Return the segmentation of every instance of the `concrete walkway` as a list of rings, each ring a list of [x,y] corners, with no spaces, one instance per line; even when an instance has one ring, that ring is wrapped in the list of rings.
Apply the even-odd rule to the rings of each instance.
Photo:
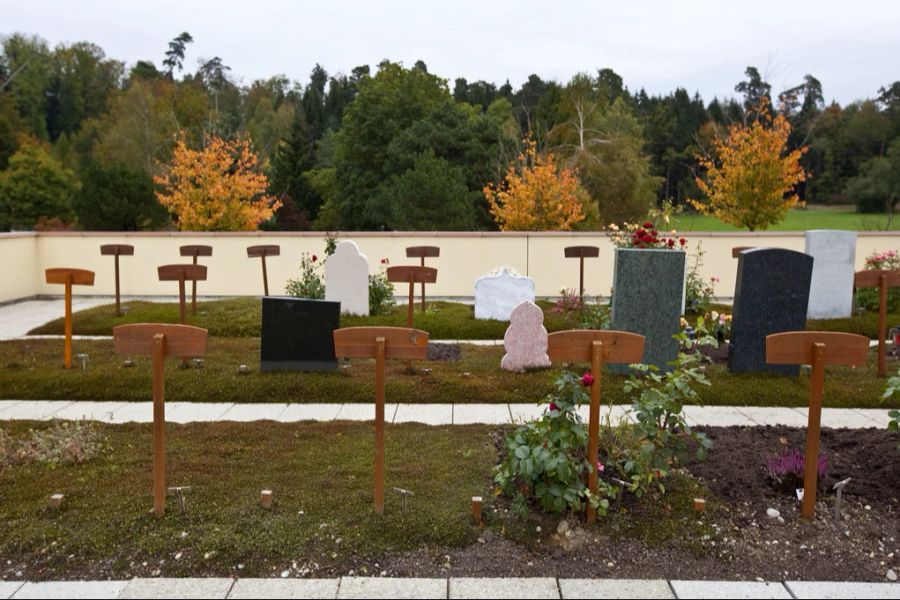
[[[367,404],[207,403],[167,402],[166,407],[166,420],[175,423],[230,421],[243,422],[265,420],[284,422],[348,420],[353,422],[374,420],[374,404]],[[128,402],[0,400],[0,421],[19,420],[93,420],[107,423],[152,422],[152,402]],[[390,423],[418,422],[430,425],[493,424],[520,423],[540,416],[546,407],[527,404],[387,404],[386,421]],[[684,410],[688,422],[694,426],[775,425],[802,427],[807,425],[806,409],[755,407],[716,407],[686,406]],[[821,426],[836,428],[885,428],[889,420],[887,409],[850,409],[824,408]],[[616,405],[603,407],[601,414],[616,423],[622,420],[633,421],[630,406]],[[580,407],[580,414],[587,419],[587,407]]]
[[[766,599],[847,598],[900,599],[900,585],[891,583],[690,581],[528,578],[370,578],[344,577],[331,579],[233,579],[229,578],[135,579],[128,581],[72,581],[28,582],[0,581],[0,599],[85,598],[286,598],[485,598],[489,599],[648,598],[726,598]]]

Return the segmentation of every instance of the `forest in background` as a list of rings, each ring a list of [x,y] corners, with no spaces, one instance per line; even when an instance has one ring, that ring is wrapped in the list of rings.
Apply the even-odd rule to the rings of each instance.
[[[182,32],[160,51],[160,61],[144,60],[131,65],[107,56],[102,48],[87,41],[51,47],[40,37],[16,33],[3,36],[0,57],[0,230],[23,229],[150,230],[172,228],[171,218],[156,196],[157,186],[180,141],[188,148],[201,148],[212,138],[249,141],[267,181],[267,194],[279,200],[280,208],[261,228],[280,230],[497,230],[483,189],[500,181],[531,141],[577,175],[597,218],[582,224],[590,228],[640,217],[665,199],[682,206],[698,194],[699,157],[730,124],[748,122],[765,96],[772,114],[783,115],[791,125],[789,148],[807,147],[800,161],[808,175],[797,191],[806,203],[855,204],[860,212],[892,212],[900,197],[900,80],[860,94],[868,99],[848,104],[826,103],[822,83],[811,74],[789,89],[774,90],[754,66],[736,76],[735,97],[705,99],[680,87],[663,96],[629,89],[620,75],[607,68],[577,75],[567,82],[548,81],[535,74],[517,89],[506,83],[442,79],[420,61],[409,67],[386,60],[374,67],[362,65],[347,73],[330,73],[317,64],[306,81],[293,81],[282,75],[246,83],[218,57],[190,57],[191,35]]]

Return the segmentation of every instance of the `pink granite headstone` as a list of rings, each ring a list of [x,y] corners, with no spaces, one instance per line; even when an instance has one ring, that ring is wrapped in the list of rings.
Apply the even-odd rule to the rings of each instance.
[[[508,371],[521,372],[530,368],[549,367],[551,363],[548,356],[548,333],[543,324],[543,311],[535,303],[525,300],[518,304],[513,310],[510,317],[510,324],[504,336],[504,344],[506,352],[501,361],[501,368]]]

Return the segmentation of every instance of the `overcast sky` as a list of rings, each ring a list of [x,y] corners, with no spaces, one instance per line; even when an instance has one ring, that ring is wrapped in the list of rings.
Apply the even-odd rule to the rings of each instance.
[[[704,99],[736,95],[733,90],[748,65],[756,66],[777,92],[800,82],[807,72],[822,81],[825,98],[843,103],[876,95],[878,88],[900,79],[900,0],[746,0],[569,0],[517,1],[421,0],[316,1],[262,0],[231,2],[224,0],[26,0],[0,0],[0,33],[23,32],[40,35],[52,45],[85,40],[99,44],[109,56],[130,64],[146,58],[160,65],[169,40],[187,30],[196,40],[188,49],[185,66],[195,71],[198,59],[219,56],[244,83],[281,73],[304,82],[317,61],[330,73],[347,72],[359,64],[377,65],[384,58],[410,65],[424,59],[430,71],[452,82],[457,77],[520,85],[530,73],[565,83],[575,72],[610,67],[620,74],[631,91],[644,88],[650,93],[666,93],[678,86],[700,92]]]

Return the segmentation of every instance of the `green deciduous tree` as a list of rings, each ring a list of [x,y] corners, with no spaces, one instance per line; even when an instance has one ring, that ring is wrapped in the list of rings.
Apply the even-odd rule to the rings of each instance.
[[[34,143],[26,143],[14,154],[10,157],[8,169],[0,173],[0,230],[19,229],[33,229],[40,219],[57,219],[64,222],[69,222],[73,220],[72,200],[79,187],[79,183],[73,171],[64,167],[43,147]]]
[[[120,164],[105,166],[93,163],[81,175],[81,188],[74,198],[73,207],[80,225],[86,230],[120,231],[133,231],[158,229],[166,225],[169,221],[167,213],[155,196],[152,179],[145,171]]]
[[[885,156],[875,157],[862,164],[858,175],[849,180],[846,189],[846,194],[852,198],[856,203],[860,212],[886,212],[892,217],[895,209],[900,200],[900,138],[896,138],[891,144]]]

